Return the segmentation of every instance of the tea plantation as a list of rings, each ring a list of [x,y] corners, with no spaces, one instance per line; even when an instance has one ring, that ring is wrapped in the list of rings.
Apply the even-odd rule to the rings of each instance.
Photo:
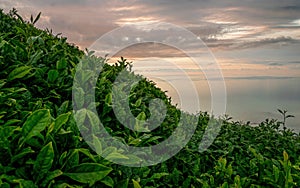
[[[19,187],[56,187],[60,188],[83,187],[192,187],[286,187],[300,187],[300,135],[285,127],[285,120],[288,116],[285,111],[281,111],[285,116],[284,120],[266,120],[254,128],[247,123],[233,122],[227,115],[222,118],[216,118],[205,112],[194,115],[184,113],[171,104],[171,99],[167,97],[165,92],[156,87],[155,83],[131,72],[131,65],[123,57],[113,65],[107,64],[105,58],[97,57],[91,52],[83,52],[74,45],[67,43],[67,39],[59,35],[54,36],[51,30],[41,30],[34,27],[35,22],[39,20],[39,15],[27,22],[19,16],[16,10],[12,10],[8,15],[0,11],[0,173],[0,188]],[[191,139],[183,149],[170,159],[152,166],[128,167],[140,159],[143,154],[129,155],[114,146],[107,147],[105,143],[101,142],[101,133],[96,127],[95,116],[99,118],[108,133],[128,146],[141,147],[153,146],[165,140],[179,127],[180,118],[185,117],[185,123],[196,120],[197,126]],[[140,80],[130,92],[129,99],[129,108],[135,119],[128,120],[134,125],[132,129],[123,126],[116,117],[113,107],[112,89],[117,76],[121,73]],[[97,114],[88,110],[85,91],[79,88],[77,93],[72,95],[73,84],[76,73],[76,65],[87,66],[89,61],[95,63],[102,67],[94,89]],[[150,109],[150,100],[160,98],[166,107],[166,116],[158,127],[152,131],[142,130],[137,120],[145,120],[151,118]],[[209,121],[217,122],[222,124],[221,130],[217,137],[206,151],[199,152],[198,148]],[[79,76],[88,86],[88,81],[91,75],[84,71]],[[90,126],[78,128],[78,121],[85,122],[90,122]],[[77,117],[73,110],[73,106],[83,109]],[[93,128],[91,139],[85,140],[82,135],[90,133]],[[129,166],[116,164],[110,161],[125,161]],[[91,149],[90,142],[92,142],[95,150]],[[158,112],[154,118],[161,118]],[[149,157],[157,155],[154,151]]]

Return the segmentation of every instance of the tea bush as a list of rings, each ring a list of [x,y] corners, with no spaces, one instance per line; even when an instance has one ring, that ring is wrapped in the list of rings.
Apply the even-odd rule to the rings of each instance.
[[[203,111],[196,115],[185,114],[171,104],[171,99],[166,96],[164,91],[156,87],[155,83],[131,72],[131,65],[123,57],[114,65],[108,65],[105,58],[96,57],[90,52],[85,53],[81,51],[74,45],[68,44],[66,38],[53,35],[50,30],[43,31],[34,27],[34,23],[38,20],[40,13],[35,19],[31,18],[30,22],[23,20],[17,13],[14,9],[8,15],[0,11],[0,167],[0,187],[135,187],[285,187],[300,187],[300,135],[286,128],[282,130],[277,128],[286,123],[275,120],[266,120],[256,127],[251,127],[248,123],[232,122],[230,118],[218,119]],[[168,138],[177,126],[180,118],[185,115],[188,121],[195,117],[199,120],[195,133],[190,141],[177,155],[162,163],[147,167],[128,167],[112,163],[107,159],[111,158],[123,160],[129,160],[113,148],[101,149],[101,142],[97,142],[97,150],[101,152],[106,159],[96,154],[89,146],[80,133],[74,118],[72,105],[80,105],[84,106],[87,101],[80,101],[80,92],[78,103],[72,104],[72,88],[76,65],[83,60],[94,61],[103,65],[103,69],[100,74],[95,89],[96,106],[99,117],[105,128],[111,135],[129,145],[138,147],[154,145]],[[117,119],[112,108],[112,86],[117,77],[123,70],[128,75],[141,80],[130,92],[129,104],[131,113],[140,120],[144,120],[150,117],[149,105],[150,99],[161,98],[167,108],[166,117],[158,128],[150,132],[143,132],[133,131],[123,126]],[[223,124],[221,131],[211,146],[202,153],[197,151],[209,119]],[[85,122],[94,115],[87,111],[82,117]]]

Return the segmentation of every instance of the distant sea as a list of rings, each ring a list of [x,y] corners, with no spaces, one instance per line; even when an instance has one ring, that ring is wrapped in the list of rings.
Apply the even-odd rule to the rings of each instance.
[[[227,97],[226,108],[226,114],[233,118],[234,121],[240,121],[245,122],[249,121],[253,124],[258,124],[266,119],[275,119],[282,121],[283,117],[276,109],[288,110],[288,114],[294,115],[296,117],[287,119],[286,123],[287,127],[293,129],[297,132],[300,132],[300,77],[267,76],[239,76],[231,77],[225,76],[224,79],[226,86]],[[172,103],[177,105],[180,109],[182,101],[189,104],[184,110],[194,113],[193,109],[189,108],[189,106],[194,106],[195,98],[189,97],[189,93],[193,91],[187,83],[186,85],[186,79],[182,79],[182,75],[175,71],[164,69],[159,69],[158,66],[156,70],[146,69],[142,69],[143,64],[137,66],[135,72],[143,75],[154,81],[163,91],[167,91],[166,94],[172,98]],[[208,83],[204,76],[200,77],[196,74],[191,74],[191,79],[198,92],[198,98],[200,102],[200,110],[203,111],[212,112],[211,105],[211,95]],[[185,92],[185,97],[180,99],[179,91],[181,92]],[[176,83],[176,86],[180,86],[180,89],[176,88],[169,83]],[[215,82],[221,82],[218,80],[211,80],[211,85]]]
[[[233,118],[234,121],[242,121],[246,122],[249,121],[253,124],[258,124],[266,119],[277,119],[281,121],[283,117],[276,109],[288,110],[288,114],[294,115],[296,118],[288,118],[286,122],[286,126],[298,132],[300,131],[300,78],[294,77],[240,77],[226,78],[225,76],[225,81],[227,93],[226,114]],[[206,80],[196,80],[194,83],[198,91],[201,111],[211,111],[211,99],[208,84]],[[179,96],[175,91],[171,89],[165,81],[156,80],[157,85],[163,89],[170,90],[166,93],[171,96],[174,104],[180,104]],[[188,102],[192,104],[194,99],[188,97],[181,100],[189,100]],[[185,88],[184,90],[189,93],[189,88]],[[184,82],[180,86],[185,87]],[[191,111],[191,109],[184,109],[187,111]],[[216,79],[211,82],[218,82]],[[180,79],[176,81],[180,83]]]

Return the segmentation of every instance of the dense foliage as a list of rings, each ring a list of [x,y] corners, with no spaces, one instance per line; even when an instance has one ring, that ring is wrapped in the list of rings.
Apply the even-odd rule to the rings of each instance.
[[[194,135],[188,144],[176,155],[167,161],[153,166],[136,168],[117,165],[97,155],[87,144],[83,139],[74,120],[72,108],[72,89],[75,67],[84,56],[104,64],[96,86],[97,111],[101,120],[109,133],[130,145],[138,147],[152,145],[162,141],[168,137],[177,126],[181,113],[177,108],[171,105],[171,99],[152,82],[130,71],[130,64],[123,58],[113,66],[105,63],[105,59],[96,57],[90,53],[86,55],[76,47],[67,43],[65,38],[53,35],[49,30],[41,31],[33,26],[39,16],[29,22],[24,21],[14,9],[7,15],[0,11],[0,167],[0,187],[152,187],[300,187],[300,136],[288,129],[279,129],[280,125],[285,125],[285,121],[267,120],[256,127],[251,127],[248,123],[230,122],[230,118],[217,119],[204,112],[192,117],[198,118],[198,125]],[[118,74],[125,68],[130,75],[142,78],[137,86],[130,92],[130,109],[135,116],[140,119],[145,119],[149,117],[149,99],[154,98],[161,98],[167,106],[167,116],[160,127],[151,132],[138,132],[125,128],[116,118],[112,109],[111,100],[111,87]],[[203,153],[198,152],[199,144],[209,120],[222,122],[222,130],[212,145]],[[117,155],[115,148],[110,148],[100,152],[107,158],[118,158],[126,160],[123,155]],[[87,112],[86,119],[91,118]],[[100,142],[98,149],[102,149]]]

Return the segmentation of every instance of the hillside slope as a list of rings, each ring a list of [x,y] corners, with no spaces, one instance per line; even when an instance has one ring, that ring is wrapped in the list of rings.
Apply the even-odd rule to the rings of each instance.
[[[290,130],[278,130],[282,122],[275,120],[267,120],[256,127],[252,127],[247,124],[236,122],[231,122],[227,119],[215,119],[205,112],[195,115],[185,114],[171,104],[170,98],[152,82],[130,71],[130,64],[123,58],[113,66],[105,64],[105,59],[80,51],[76,46],[68,44],[66,38],[54,36],[48,31],[43,31],[34,27],[33,23],[26,22],[14,10],[7,14],[0,12],[0,167],[0,187],[136,187],[273,187],[300,187],[300,136]],[[95,87],[97,112],[102,123],[108,133],[129,146],[144,147],[157,144],[167,139],[179,125],[180,118],[187,117],[185,124],[196,119],[198,123],[194,135],[187,145],[175,156],[164,162],[148,167],[129,167],[116,164],[106,159],[126,161],[128,164],[136,162],[143,154],[132,156],[125,155],[126,151],[119,151],[113,147],[105,147],[105,143],[94,137],[86,142],[78,128],[73,113],[73,105],[85,109],[88,101],[80,101],[80,94],[78,103],[72,105],[72,95],[73,81],[78,63],[89,61],[101,63],[103,67]],[[151,99],[160,98],[166,106],[166,117],[159,127],[150,132],[133,131],[123,126],[116,117],[113,108],[111,95],[114,81],[121,72],[127,75],[140,80],[130,92],[129,104],[131,113],[141,121],[151,117],[149,108]],[[209,120],[222,123],[222,129],[212,145],[204,152],[199,153],[198,148]],[[95,114],[86,110],[81,117],[82,122],[92,121]],[[96,146],[96,150],[107,158],[102,157],[89,147],[91,140]],[[101,132],[96,131],[95,136],[101,136]],[[150,159],[155,157],[156,153],[151,153]],[[90,130],[87,126],[86,133]]]

